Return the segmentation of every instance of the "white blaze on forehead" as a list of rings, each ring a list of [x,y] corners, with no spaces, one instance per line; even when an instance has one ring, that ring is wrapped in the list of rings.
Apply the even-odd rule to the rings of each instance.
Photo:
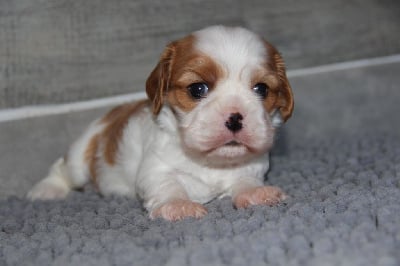
[[[259,66],[266,61],[266,50],[263,42],[261,38],[255,34],[243,28],[237,27],[233,28],[222,26],[213,26],[193,33],[196,38],[195,46],[199,51],[204,53],[211,57],[227,71],[229,75],[232,74],[240,74],[245,67],[252,69]]]

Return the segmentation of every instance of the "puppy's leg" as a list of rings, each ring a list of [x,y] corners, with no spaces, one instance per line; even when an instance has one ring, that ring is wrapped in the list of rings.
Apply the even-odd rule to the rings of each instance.
[[[170,221],[176,221],[181,220],[188,217],[200,218],[207,214],[206,208],[202,205],[198,203],[191,201],[187,199],[172,199],[162,204],[150,212],[150,217],[153,219],[159,217],[163,218]]]
[[[234,185],[232,192],[233,203],[236,208],[246,208],[252,205],[265,205],[272,206],[277,204],[284,200],[287,196],[285,194],[281,189],[277,187],[269,186],[257,185],[256,182],[252,184],[248,182],[239,182]]]
[[[68,176],[64,159],[60,158],[54,163],[50,169],[48,176],[35,185],[28,193],[27,197],[32,200],[41,199],[45,200],[50,199],[64,198],[68,193],[71,189],[71,182]]]
[[[233,200],[235,207],[240,208],[246,208],[252,205],[267,205],[272,206],[277,204],[286,199],[286,195],[282,191],[280,188],[271,186],[263,186],[247,189],[236,195]]]
[[[144,206],[149,212],[150,218],[154,219],[158,217],[171,221],[177,221],[189,217],[200,218],[207,214],[207,210],[202,204],[191,201],[183,186],[174,178],[169,177],[158,183],[156,187],[154,183],[151,186],[147,185],[145,190],[141,189],[142,193],[141,197],[144,201]]]
[[[95,139],[96,134],[102,130],[103,126],[98,124],[95,120],[88,128],[75,142],[71,147],[68,153],[67,159],[61,158],[56,161],[50,169],[48,176],[35,185],[26,196],[32,200],[41,199],[45,200],[61,198],[65,198],[71,189],[80,188],[90,180],[90,172],[89,165],[86,159],[87,159],[88,149],[94,145],[90,145]]]

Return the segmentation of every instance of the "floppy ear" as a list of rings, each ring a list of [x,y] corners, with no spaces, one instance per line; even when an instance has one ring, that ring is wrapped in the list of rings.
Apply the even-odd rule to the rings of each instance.
[[[294,104],[293,95],[292,90],[286,75],[286,71],[284,62],[281,56],[277,50],[273,46],[266,42],[266,45],[268,50],[269,58],[268,60],[271,61],[270,67],[276,71],[279,81],[278,96],[275,104],[275,108],[279,111],[282,118],[284,122],[288,120],[293,112]]]
[[[164,98],[169,89],[171,74],[172,66],[175,56],[175,43],[170,43],[165,49],[162,55],[159,62],[155,68],[151,73],[146,82],[146,92],[148,96],[152,103],[152,108],[153,114],[157,115],[160,111],[164,101]]]

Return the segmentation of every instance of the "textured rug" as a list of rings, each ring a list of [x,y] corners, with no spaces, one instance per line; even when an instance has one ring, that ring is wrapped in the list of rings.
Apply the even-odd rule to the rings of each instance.
[[[360,135],[304,140],[289,144],[287,155],[272,157],[272,167],[267,182],[280,187],[291,196],[285,203],[275,207],[255,207],[245,210],[233,209],[230,199],[216,200],[206,205],[210,213],[201,220],[188,219],[174,223],[158,220],[149,220],[139,202],[125,198],[113,197],[102,198],[89,189],[84,192],[74,192],[64,201],[30,203],[23,199],[12,197],[0,202],[0,265],[171,265],[175,266],[186,265],[308,265],[394,266],[400,263],[400,139],[386,135],[365,133]]]

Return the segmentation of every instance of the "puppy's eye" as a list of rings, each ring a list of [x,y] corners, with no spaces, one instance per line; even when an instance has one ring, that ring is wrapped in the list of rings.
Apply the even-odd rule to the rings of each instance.
[[[206,97],[206,96],[208,92],[208,88],[207,84],[203,83],[194,83],[188,86],[188,90],[192,97],[196,99],[200,99]]]
[[[253,91],[257,94],[263,99],[265,99],[267,97],[268,93],[268,85],[267,85],[264,83],[258,83],[253,87]]]

